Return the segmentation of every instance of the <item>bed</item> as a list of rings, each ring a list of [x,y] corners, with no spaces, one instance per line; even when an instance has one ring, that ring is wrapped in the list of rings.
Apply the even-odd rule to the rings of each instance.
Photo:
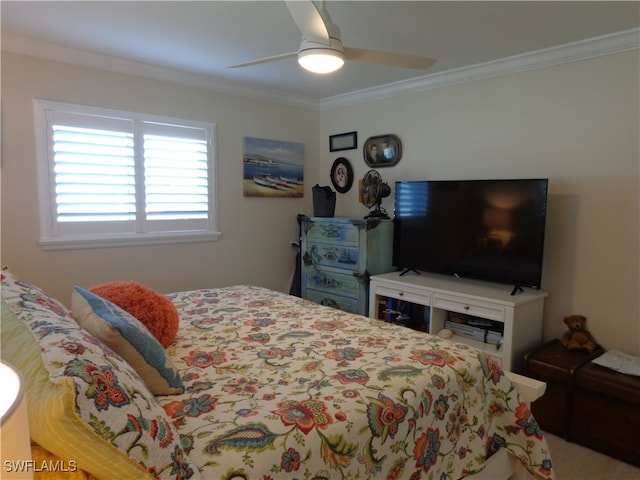
[[[28,402],[33,441],[64,462],[74,461],[82,471],[95,478],[127,478],[127,468],[139,478],[267,479],[448,479],[508,476],[516,463],[537,478],[553,478],[552,461],[543,434],[515,385],[494,361],[467,346],[394,325],[348,313],[260,287],[240,286],[175,293],[167,296],[179,312],[179,331],[165,351],[184,388],[169,394],[151,394],[127,362],[80,327],[65,307],[40,289],[3,272],[3,358],[8,347],[7,360],[32,375],[30,363],[22,360],[33,337],[50,385],[65,383],[72,386],[76,427],[85,438],[75,431],[63,449],[39,428],[41,404]],[[96,387],[85,373],[97,365],[110,375],[100,404]],[[5,337],[5,320],[9,314],[16,320]],[[44,396],[27,388],[27,398]],[[90,452],[80,452],[80,446],[92,443]],[[93,450],[110,449],[104,455]]]

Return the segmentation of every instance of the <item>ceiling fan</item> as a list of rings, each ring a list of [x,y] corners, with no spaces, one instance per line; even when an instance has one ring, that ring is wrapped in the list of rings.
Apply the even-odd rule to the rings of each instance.
[[[299,64],[304,68],[315,73],[330,73],[340,68],[346,60],[386,66],[419,69],[427,69],[437,61],[433,58],[397,53],[347,47],[342,45],[340,29],[337,25],[333,23],[324,5],[324,1],[319,2],[294,0],[285,2],[290,13],[303,35],[299,51],[264,58],[229,66],[228,68],[245,67],[297,56]]]

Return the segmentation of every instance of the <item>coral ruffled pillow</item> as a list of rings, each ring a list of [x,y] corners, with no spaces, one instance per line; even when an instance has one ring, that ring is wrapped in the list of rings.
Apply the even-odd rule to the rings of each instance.
[[[145,326],[164,348],[168,347],[173,341],[177,335],[179,318],[176,307],[169,298],[144,285],[131,281],[116,281],[90,287],[89,291],[113,303],[133,316]]]

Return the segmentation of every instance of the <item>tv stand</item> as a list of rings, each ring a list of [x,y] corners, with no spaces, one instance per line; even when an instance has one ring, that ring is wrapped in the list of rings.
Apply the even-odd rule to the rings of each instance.
[[[519,293],[523,293],[524,291],[521,285],[515,285],[512,290],[510,294],[512,296],[514,296]]]
[[[390,298],[412,306],[407,311],[424,315],[418,322],[406,322],[407,326],[419,324],[428,333],[436,335],[445,328],[445,321],[454,314],[503,323],[501,343],[493,344],[459,335],[452,336],[453,341],[469,345],[482,351],[501,364],[504,370],[519,372],[524,371],[524,355],[534,350],[542,344],[542,328],[544,300],[548,293],[539,290],[525,289],[517,295],[510,295],[509,290],[503,285],[422,272],[418,275],[405,272],[393,272],[376,275],[370,277],[369,316],[376,319],[385,318],[384,310],[389,303]],[[428,317],[428,326],[424,323]]]

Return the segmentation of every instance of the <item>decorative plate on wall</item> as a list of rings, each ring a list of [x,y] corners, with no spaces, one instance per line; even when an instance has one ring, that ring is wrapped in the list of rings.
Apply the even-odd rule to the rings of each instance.
[[[345,193],[349,191],[353,183],[353,170],[349,161],[343,157],[339,157],[334,162],[332,166],[330,175],[333,186],[339,193]]]

